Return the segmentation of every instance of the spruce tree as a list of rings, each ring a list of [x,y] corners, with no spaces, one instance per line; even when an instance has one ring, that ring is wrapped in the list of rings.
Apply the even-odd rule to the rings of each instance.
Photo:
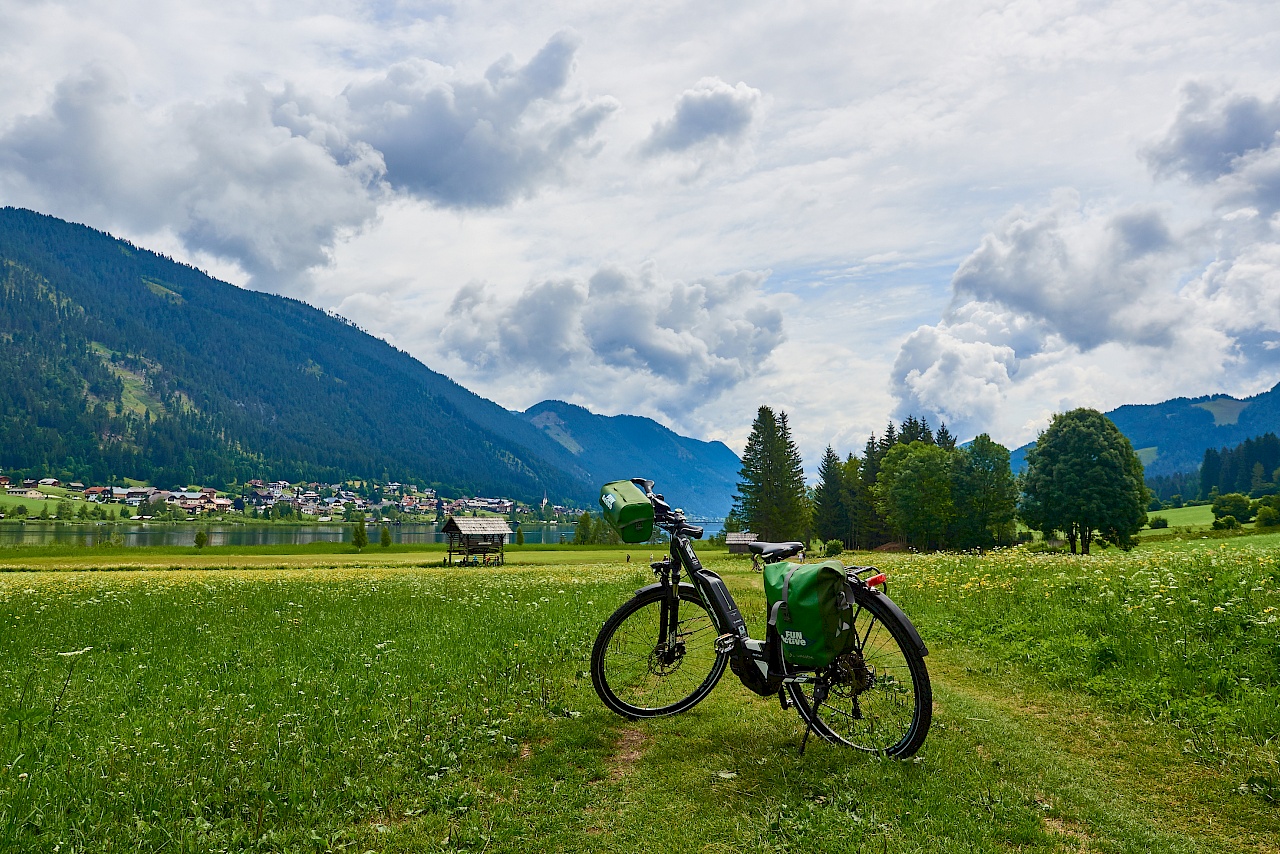
[[[356,524],[352,538],[352,542],[358,552],[368,545],[368,535],[363,515],[361,515]]]
[[[949,451],[955,450],[957,442],[955,437],[949,430],[944,422],[942,422],[935,434],[935,442],[939,447]]]
[[[786,413],[775,414],[769,406],[761,406],[744,450],[738,493],[739,502],[736,509],[749,528],[765,541],[773,541],[804,538],[809,521],[809,508],[805,488],[802,463],[798,449],[791,437]]]
[[[844,469],[839,458],[828,444],[819,466],[819,483],[815,492],[814,507],[814,529],[818,538],[825,542],[836,539],[847,545],[851,545],[849,508],[846,503],[846,489],[844,481]]]

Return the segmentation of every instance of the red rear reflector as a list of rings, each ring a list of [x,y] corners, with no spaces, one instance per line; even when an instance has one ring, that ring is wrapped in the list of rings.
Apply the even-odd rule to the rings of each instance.
[[[870,587],[876,587],[882,584],[888,579],[885,573],[879,573],[867,579],[866,584]]]

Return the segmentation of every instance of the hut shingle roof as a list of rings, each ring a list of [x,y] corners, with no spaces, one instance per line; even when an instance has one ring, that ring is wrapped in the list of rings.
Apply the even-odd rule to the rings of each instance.
[[[496,517],[457,517],[449,516],[442,527],[443,532],[453,532],[468,535],[510,535],[512,532],[505,519]]]

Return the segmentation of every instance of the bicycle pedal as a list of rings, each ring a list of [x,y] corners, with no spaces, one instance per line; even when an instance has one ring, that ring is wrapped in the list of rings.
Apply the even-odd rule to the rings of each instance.
[[[714,646],[716,654],[729,654],[734,648],[737,640],[737,636],[731,633],[726,633],[716,638]]]

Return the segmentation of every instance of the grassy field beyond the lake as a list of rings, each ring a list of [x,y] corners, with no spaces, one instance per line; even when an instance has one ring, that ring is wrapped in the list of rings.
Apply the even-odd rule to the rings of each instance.
[[[813,742],[799,755],[803,729],[795,714],[745,691],[729,673],[707,700],[684,716],[630,723],[603,710],[586,674],[592,640],[607,615],[649,580],[647,551],[587,550],[515,552],[504,569],[445,569],[423,565],[438,555],[367,551],[362,555],[157,555],[123,572],[89,571],[70,554],[33,558],[30,571],[0,572],[0,850],[30,852],[810,851],[1278,851],[1280,780],[1275,737],[1280,730],[1280,537],[1258,536],[1238,540],[1173,542],[1085,558],[1011,551],[989,555],[874,555],[890,575],[889,592],[915,620],[931,650],[935,725],[916,761],[894,763]],[[754,633],[762,635],[762,580],[744,559],[705,559],[726,577]]]
[[[1207,528],[1211,526],[1215,518],[1210,505],[1194,505],[1148,512],[1149,519],[1155,517],[1164,517],[1169,523],[1170,528],[1183,528],[1187,527],[1200,528]]]

